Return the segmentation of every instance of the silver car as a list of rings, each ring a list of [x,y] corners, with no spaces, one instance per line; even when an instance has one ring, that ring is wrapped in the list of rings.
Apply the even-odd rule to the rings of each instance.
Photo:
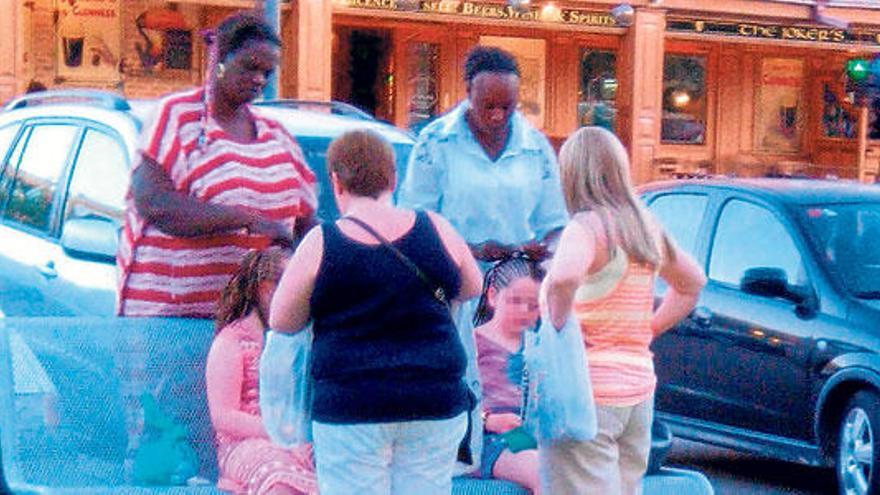
[[[128,183],[130,166],[137,157],[137,139],[144,122],[148,122],[156,106],[156,101],[128,101],[115,94],[91,91],[51,91],[27,95],[8,104],[0,116],[0,314],[37,316],[112,315],[114,311],[117,274],[114,257]],[[334,137],[353,127],[370,127],[383,134],[396,149],[399,175],[403,173],[414,140],[410,134],[343,104],[280,100],[260,103],[261,112],[281,122],[298,140],[312,169],[318,177],[320,206],[318,216],[325,220],[336,216],[324,162],[326,148]]]

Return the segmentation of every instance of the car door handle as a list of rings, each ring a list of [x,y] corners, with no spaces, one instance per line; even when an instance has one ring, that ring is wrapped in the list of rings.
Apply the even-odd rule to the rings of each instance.
[[[55,278],[59,275],[56,269],[54,261],[49,260],[45,265],[38,268],[38,271],[47,279]]]
[[[701,327],[706,327],[710,326],[713,314],[708,308],[701,306],[694,309],[689,316],[691,320],[696,324]]]

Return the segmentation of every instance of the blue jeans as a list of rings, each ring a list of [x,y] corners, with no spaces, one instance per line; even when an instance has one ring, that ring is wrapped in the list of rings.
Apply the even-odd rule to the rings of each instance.
[[[466,412],[450,419],[342,425],[313,422],[314,449],[320,495],[449,495],[458,447],[468,426]]]

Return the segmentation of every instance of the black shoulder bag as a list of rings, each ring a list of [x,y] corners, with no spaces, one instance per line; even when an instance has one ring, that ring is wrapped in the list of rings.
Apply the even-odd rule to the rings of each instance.
[[[387,249],[393,253],[398,260],[415,274],[438,302],[451,312],[451,307],[445,291],[442,286],[436,283],[407,256],[369,225],[358,218],[346,216],[340,219],[353,222],[371,235]],[[474,464],[473,455],[470,447],[472,424],[472,412],[476,406],[476,398],[469,386],[465,384],[468,394],[468,423],[466,433],[459,446],[457,454],[457,461],[470,465]]]

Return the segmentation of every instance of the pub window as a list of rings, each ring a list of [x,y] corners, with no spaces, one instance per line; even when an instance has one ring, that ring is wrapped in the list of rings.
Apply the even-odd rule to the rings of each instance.
[[[663,143],[678,144],[704,144],[706,136],[707,108],[706,81],[706,56],[666,55],[664,62],[663,98],[662,103],[663,112],[661,130],[661,139]]]
[[[407,59],[409,63],[408,73],[409,77],[408,127],[416,133],[420,130],[437,116],[439,95],[438,89],[439,45],[434,43],[422,42],[414,42],[407,46]]]
[[[599,126],[614,132],[616,119],[616,96],[618,84],[616,77],[616,54],[611,51],[594,50],[587,48],[582,48],[580,54],[580,81],[578,107],[578,120],[579,126]]]
[[[844,108],[843,103],[836,93],[832,90],[829,84],[825,82],[823,92],[823,103],[822,126],[824,136],[832,138],[854,138],[856,134],[857,119]]]
[[[873,98],[869,107],[869,117],[868,138],[874,140],[880,140],[880,97]]]

